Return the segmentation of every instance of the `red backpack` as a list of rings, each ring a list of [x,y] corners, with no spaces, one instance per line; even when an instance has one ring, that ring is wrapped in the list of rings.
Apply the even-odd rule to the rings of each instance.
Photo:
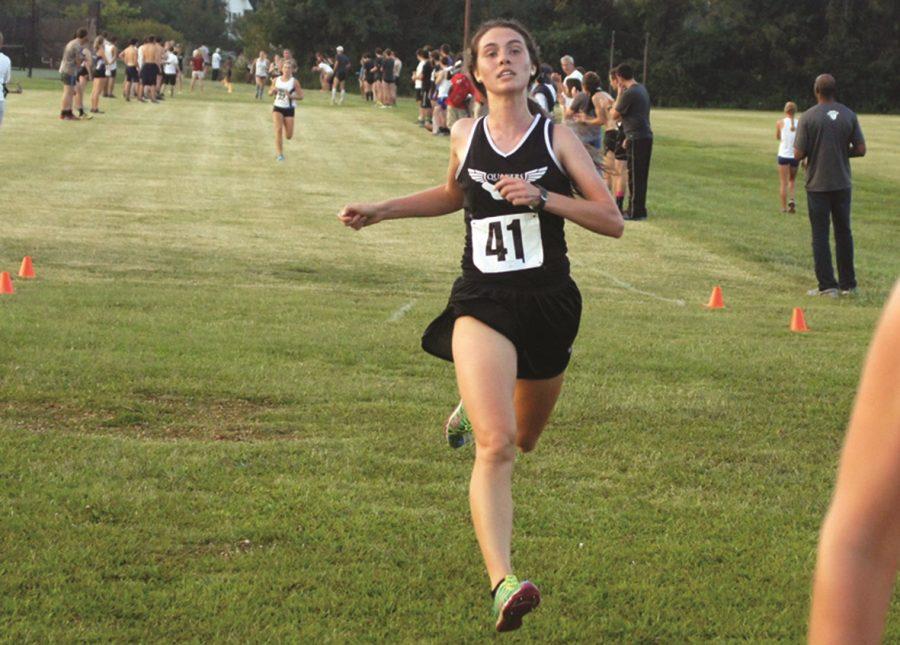
[[[451,88],[449,93],[447,102],[451,107],[464,110],[467,106],[467,101],[469,96],[474,94],[475,88],[468,76],[464,72],[459,72],[451,78]]]

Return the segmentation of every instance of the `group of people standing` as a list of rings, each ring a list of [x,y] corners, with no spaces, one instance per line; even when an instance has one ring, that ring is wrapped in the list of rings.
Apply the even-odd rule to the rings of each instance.
[[[80,28],[64,48],[59,69],[63,90],[60,120],[84,120],[103,113],[100,109],[100,98],[113,99],[119,63],[125,66],[125,77],[122,96],[127,101],[134,99],[140,102],[157,103],[165,98],[165,88],[169,87],[169,98],[175,97],[176,85],[181,90],[184,59],[182,46],[172,41],[165,41],[157,36],[149,36],[140,41],[132,38],[123,50],[119,50],[117,38],[104,32],[89,41],[87,28]],[[210,57],[208,48],[204,46],[194,51],[191,91],[199,77],[201,84],[205,68],[212,64],[214,79],[218,80],[218,72],[223,60],[219,49]],[[84,98],[88,82],[92,83],[89,112],[84,111]],[[230,72],[222,80],[231,92]]]
[[[649,117],[651,105],[649,94],[644,85],[635,80],[633,67],[627,63],[620,64],[609,71],[608,77],[609,91],[602,89],[600,74],[575,66],[573,57],[566,55],[560,59],[562,73],[555,72],[548,66],[544,66],[531,92],[532,98],[545,109],[552,110],[555,104],[559,105],[563,122],[570,127],[585,147],[599,170],[604,175],[609,189],[615,196],[616,203],[626,220],[642,221],[648,217],[646,203],[653,135]]]

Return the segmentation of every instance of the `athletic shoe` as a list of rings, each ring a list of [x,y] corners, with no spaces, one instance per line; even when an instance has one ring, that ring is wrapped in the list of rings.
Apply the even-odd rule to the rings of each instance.
[[[284,155],[279,155],[276,157],[276,161],[281,162],[285,161],[285,159]]]
[[[94,118],[91,114],[85,113],[86,114],[81,114],[76,117],[77,119],[82,120],[91,120]]]
[[[507,575],[500,584],[494,596],[493,613],[497,620],[495,625],[497,632],[504,632],[518,629],[521,625],[523,616],[539,606],[541,600],[540,593],[537,587],[527,580],[520,583],[515,575]]]
[[[472,427],[465,412],[462,401],[458,405],[447,420],[444,427],[444,436],[451,448],[457,449],[473,441]]]
[[[647,220],[647,215],[642,215],[638,216],[627,214],[623,216],[623,219],[627,221],[643,221]]]
[[[794,200],[790,200],[788,203],[788,213],[792,214],[796,213],[796,205]]]
[[[821,290],[817,288],[807,291],[807,296],[826,296],[834,298],[838,297],[839,293],[838,288],[832,288]]]
[[[855,288],[847,289],[841,289],[840,291],[840,295],[843,296],[854,296],[858,295],[858,289],[854,287]]]

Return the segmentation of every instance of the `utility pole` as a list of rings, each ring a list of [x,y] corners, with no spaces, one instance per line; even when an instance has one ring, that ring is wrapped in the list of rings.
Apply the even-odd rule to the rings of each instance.
[[[37,19],[37,13],[36,0],[31,0],[31,27],[30,50],[28,58],[28,77],[32,78],[35,57],[39,57],[38,48]]]
[[[471,0],[465,0],[464,9],[464,26],[463,47],[464,65],[467,70],[468,68],[469,60],[469,53],[468,48],[470,29]]]
[[[615,34],[615,30],[612,30],[611,37],[609,53],[609,70],[611,71],[614,66],[614,54]]]
[[[648,54],[650,34],[649,32],[645,32],[645,39],[643,61],[643,67],[642,80],[644,85],[646,86],[648,81]]]

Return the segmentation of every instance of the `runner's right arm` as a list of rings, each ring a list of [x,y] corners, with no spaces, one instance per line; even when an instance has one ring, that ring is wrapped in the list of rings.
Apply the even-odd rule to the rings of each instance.
[[[463,118],[456,122],[451,131],[451,152],[446,183],[408,196],[377,203],[361,203],[346,205],[337,217],[346,225],[357,230],[384,220],[414,217],[431,217],[444,215],[458,211],[463,207],[463,192],[456,180],[456,175],[474,122],[473,118]]]

